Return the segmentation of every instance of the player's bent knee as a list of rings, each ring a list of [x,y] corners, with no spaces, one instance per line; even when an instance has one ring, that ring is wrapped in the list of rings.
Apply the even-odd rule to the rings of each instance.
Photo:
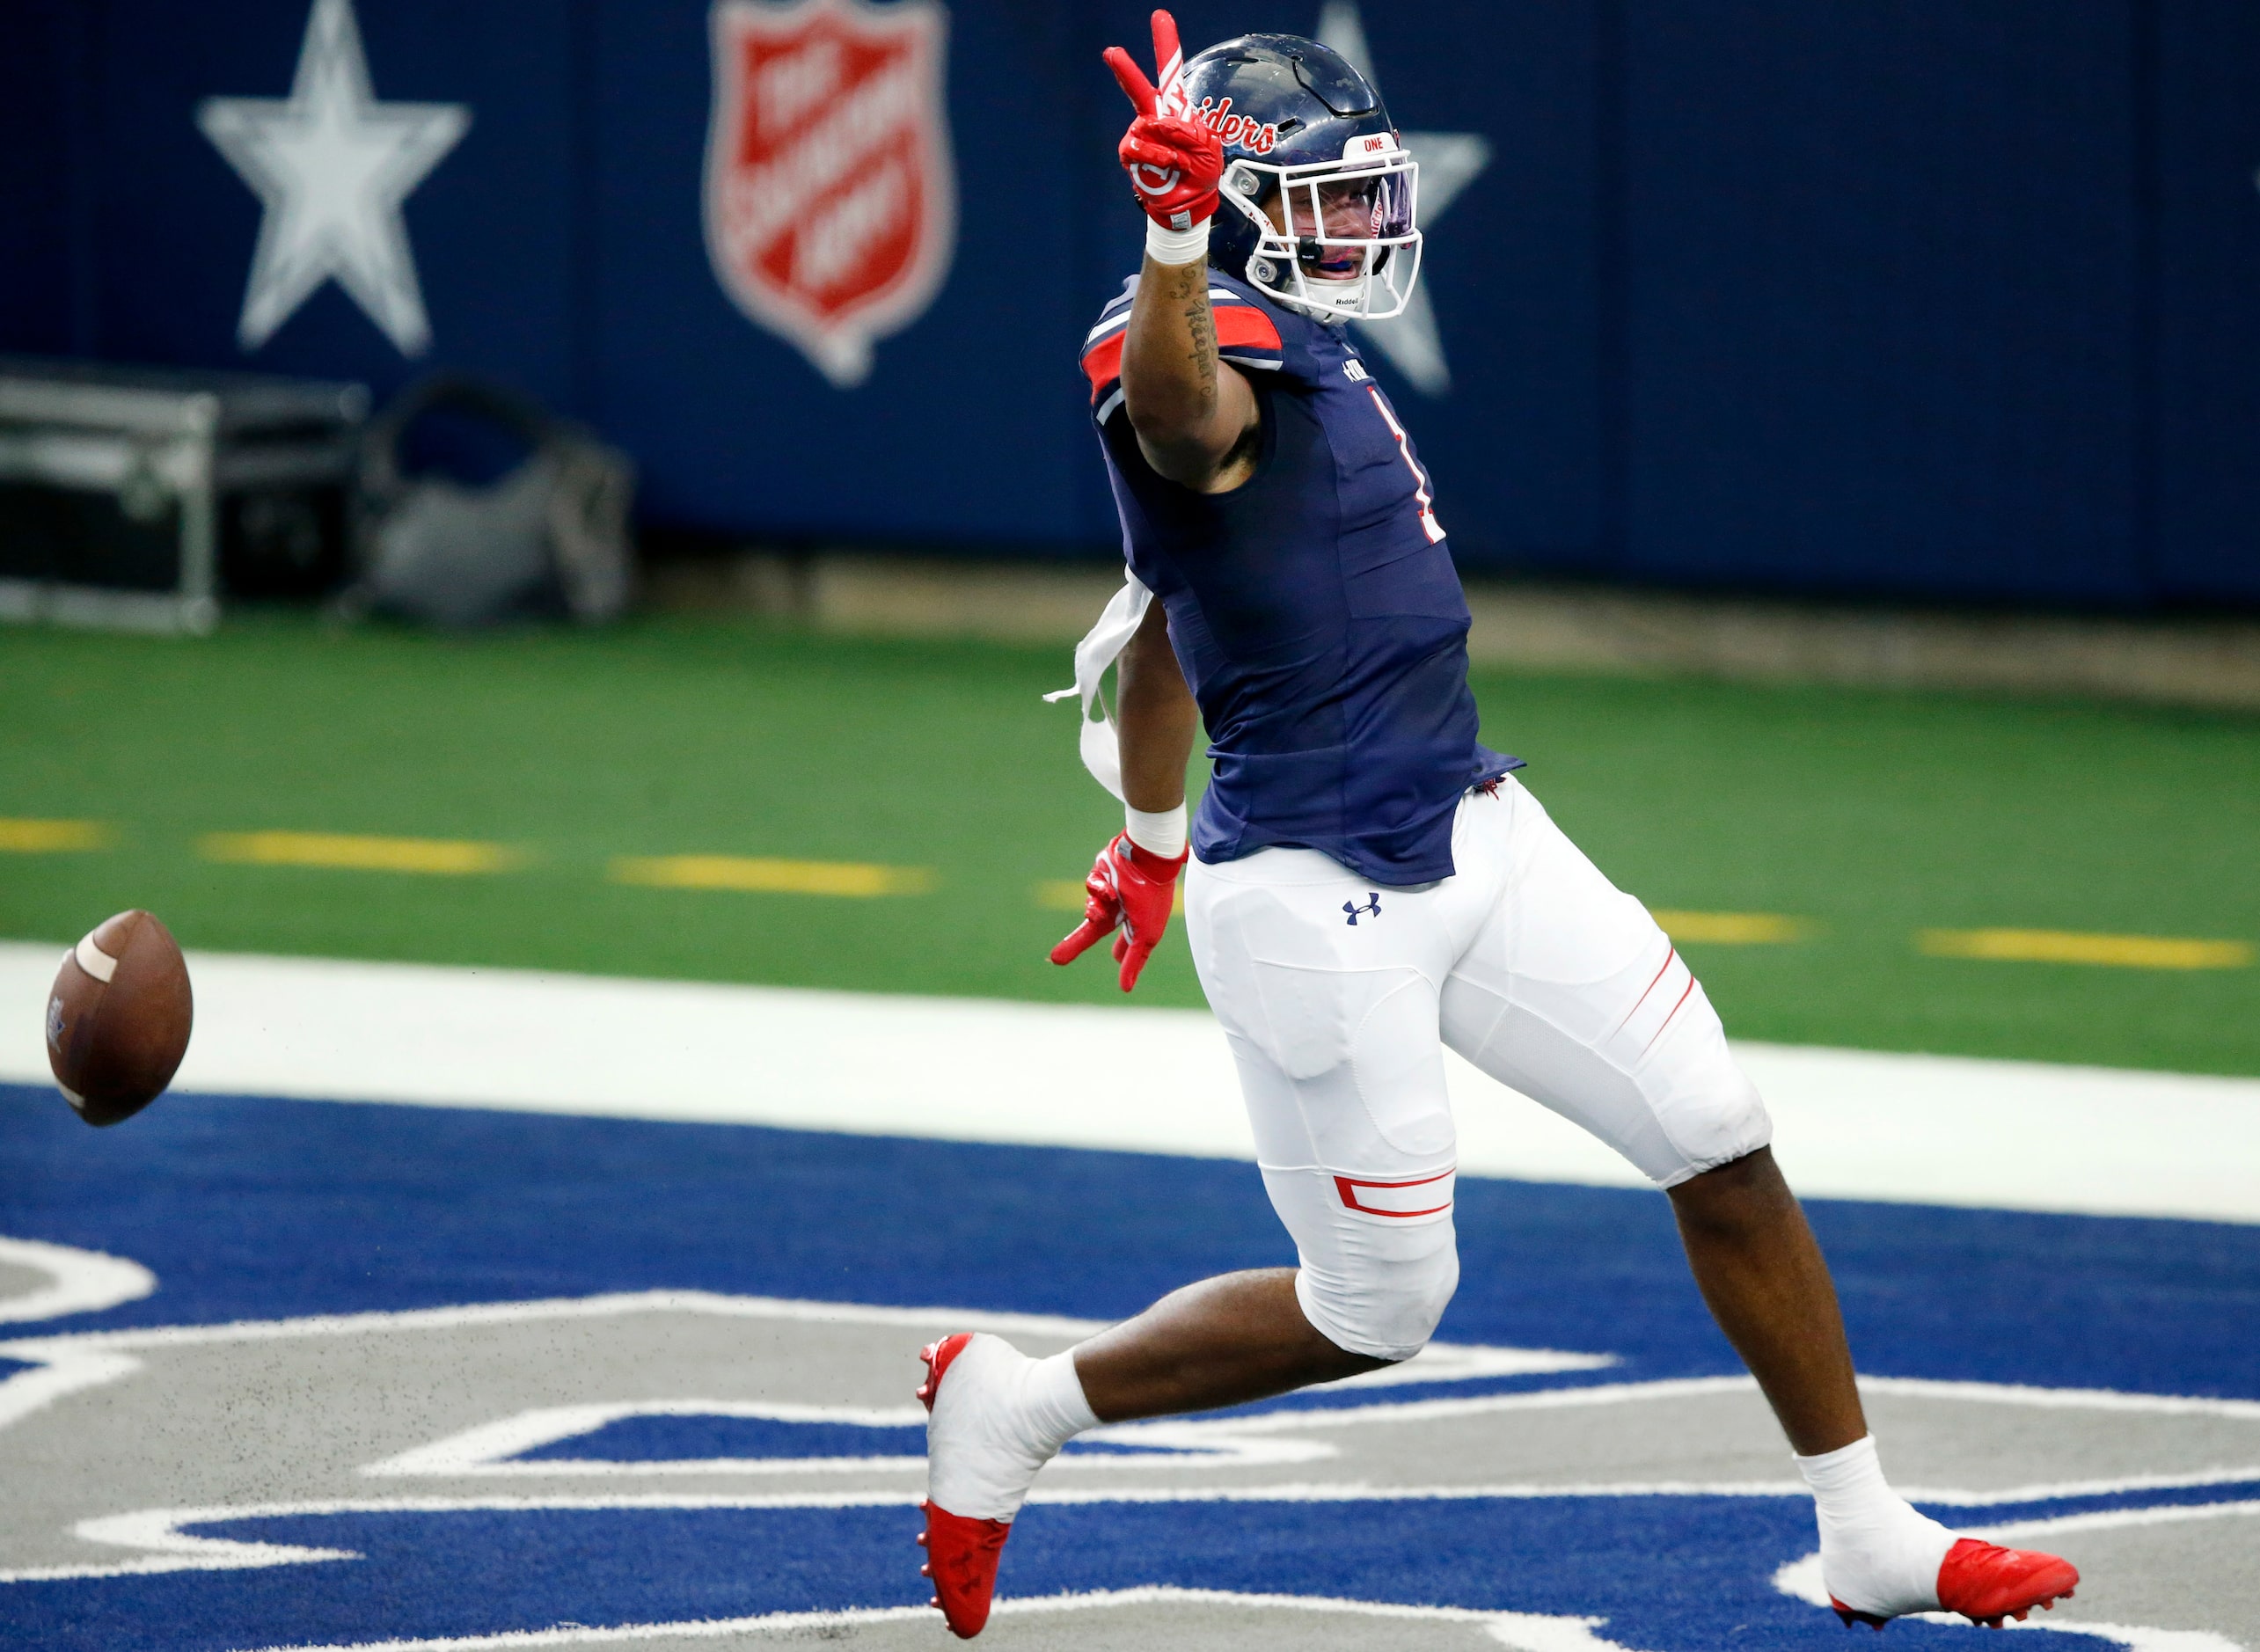
[[[1670,1147],[1662,1166],[1642,1166],[1666,1189],[1748,1156],[1770,1144],[1773,1134],[1771,1117],[1758,1090],[1734,1059],[1721,1027],[1705,1002],[1701,1021],[1674,1042],[1669,1062],[1642,1076],[1650,1110]]]
[[[1306,1255],[1297,1276],[1297,1297],[1313,1327],[1346,1351],[1394,1363],[1413,1357],[1427,1345],[1457,1289],[1460,1270],[1450,1226],[1446,1223],[1427,1232],[1442,1234],[1442,1244],[1386,1258],[1368,1254],[1333,1266],[1315,1265]]]
[[[1730,1069],[1722,1080],[1709,1086],[1698,1106],[1683,1107],[1672,1136],[1683,1157],[1679,1166],[1657,1181],[1668,1190],[1693,1178],[1747,1159],[1771,1144],[1773,1132],[1770,1116],[1758,1092],[1737,1070]]]

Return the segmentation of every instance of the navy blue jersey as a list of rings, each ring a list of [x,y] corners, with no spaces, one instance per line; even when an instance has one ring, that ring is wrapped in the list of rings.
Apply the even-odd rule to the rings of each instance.
[[[1159,477],[1145,463],[1122,405],[1119,363],[1135,282],[1103,311],[1082,357],[1133,573],[1165,603],[1173,645],[1211,737],[1212,779],[1193,826],[1193,850],[1205,863],[1232,859],[1271,845],[1313,848],[1382,885],[1406,886],[1451,876],[1452,813],[1466,789],[1521,764],[1478,743],[1478,711],[1466,682],[1467,608],[1418,457],[1396,413],[1343,333],[1271,303],[1246,284],[1212,269],[1210,293],[1221,356],[1246,371],[1262,408],[1261,447],[1254,477],[1229,493],[1203,495]]]

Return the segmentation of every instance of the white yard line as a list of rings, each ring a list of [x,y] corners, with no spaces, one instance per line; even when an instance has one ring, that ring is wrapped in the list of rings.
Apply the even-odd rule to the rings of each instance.
[[[1253,1156],[1228,1050],[1206,1012],[1131,1006],[1098,1008],[594,977],[532,972],[201,954],[190,960],[196,991],[196,1037],[176,1087],[184,1091],[508,1109],[1245,1159]],[[2072,1212],[2260,1221],[2260,1080],[1745,1043],[1737,1051],[1774,1114],[1777,1151],[1801,1190],[1815,1195]],[[1496,1085],[1454,1058],[1450,1064],[1464,1173],[1601,1185],[1641,1185],[1636,1172],[1560,1118]],[[0,942],[0,1005],[42,1005],[63,947]],[[0,1081],[48,1083],[40,1016],[27,1006],[0,1019]]]

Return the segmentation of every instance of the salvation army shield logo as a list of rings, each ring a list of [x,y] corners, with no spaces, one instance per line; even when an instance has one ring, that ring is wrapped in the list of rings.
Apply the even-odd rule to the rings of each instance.
[[[883,6],[856,0],[718,0],[710,15],[714,87],[705,183],[705,224],[711,261],[722,288],[750,318],[794,343],[836,387],[851,388],[869,375],[873,340],[913,322],[930,304],[950,264],[955,235],[955,192],[944,101],[947,13],[938,0],[899,0]]]

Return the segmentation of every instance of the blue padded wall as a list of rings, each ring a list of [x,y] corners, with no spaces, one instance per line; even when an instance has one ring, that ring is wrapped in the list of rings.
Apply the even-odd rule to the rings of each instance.
[[[2163,0],[2159,93],[2158,420],[2156,451],[2159,520],[2155,579],[2161,593],[2189,600],[2260,602],[2260,9],[2246,0]]]
[[[708,118],[707,8],[697,0],[604,0],[596,81],[598,254],[597,402],[611,428],[650,433],[640,449],[652,510],[677,520],[799,537],[916,544],[970,542],[1035,549],[1113,537],[1084,482],[1093,458],[1076,362],[1087,304],[1071,265],[1082,201],[1071,104],[1055,93],[1067,72],[1069,23],[1046,6],[965,5],[950,11],[951,134],[963,230],[944,287],[921,321],[877,344],[872,376],[850,391],[834,389],[791,347],[742,318],[711,272],[701,226],[701,179]]]
[[[1436,474],[1440,513],[1461,563],[1683,584],[2116,607],[2260,600],[2260,19],[2249,0],[1730,1],[1698,9],[1646,0],[1371,0],[1361,32],[1401,128],[1481,138],[1490,158],[1430,224],[1424,283],[1451,383],[1417,385],[1370,349]],[[754,538],[1105,556],[1116,536],[1073,364],[1084,328],[1137,260],[1140,225],[1111,157],[1126,109],[1097,58],[1108,42],[1145,45],[1144,1],[963,0],[947,10],[947,108],[962,229],[932,306],[877,346],[869,377],[842,389],[736,309],[709,267],[701,210],[712,72],[706,0],[361,0],[356,10],[377,98],[465,105],[471,129],[407,199],[403,214],[435,338],[428,356],[406,358],[333,282],[252,352],[236,338],[261,206],[194,123],[201,99],[286,95],[312,0],[25,0],[0,10],[0,348],[361,377],[384,394],[435,364],[500,375],[595,422],[637,457],[652,522]],[[1254,28],[1313,33],[1342,0],[1185,0],[1179,16],[1191,45]]]
[[[91,196],[77,185],[92,129],[91,111],[84,94],[90,69],[84,18],[58,3],[0,16],[0,340],[8,347],[57,354],[93,349],[87,212]]]
[[[1639,0],[1628,32],[1630,572],[1674,579],[2125,602],[2145,595],[2136,547],[2137,218],[2132,30],[2125,6],[2043,0],[1815,6],[1793,0],[1737,0],[1699,9]]]

